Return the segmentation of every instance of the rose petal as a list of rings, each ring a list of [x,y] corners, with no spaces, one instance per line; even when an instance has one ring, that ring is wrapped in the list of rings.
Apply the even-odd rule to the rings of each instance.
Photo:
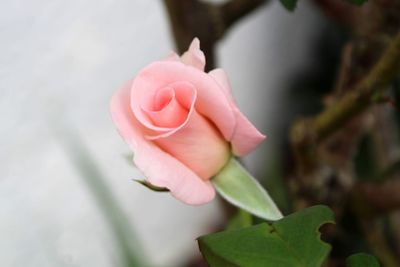
[[[249,120],[236,108],[237,116],[237,127],[233,136],[231,140],[232,148],[232,152],[237,156],[242,156],[246,155],[255,149],[266,137],[266,136],[259,132]]]
[[[154,123],[157,126],[174,128],[178,127],[183,124],[186,120],[188,115],[188,111],[179,103],[175,97],[175,93],[174,88],[170,87],[166,87],[159,90],[154,97],[148,98],[147,101],[142,103],[142,108]]]
[[[135,115],[137,118],[149,131],[148,137],[150,138],[161,136],[167,136],[172,134],[181,128],[189,118],[190,114],[190,111],[194,105],[197,96],[197,92],[193,85],[185,81],[180,81],[171,83],[167,86],[161,89],[162,90],[169,88],[172,88],[174,91],[179,90],[179,98],[178,96],[180,104],[188,110],[185,120],[181,119],[184,122],[180,125],[177,125],[173,127],[165,125],[158,125],[152,120],[151,115],[149,116],[148,112],[154,108],[154,102],[157,101],[157,97],[158,91],[153,89],[146,91],[141,91],[142,94],[136,93],[131,92],[131,97],[136,99],[136,103],[133,109],[137,111]]]
[[[236,103],[236,101],[233,96],[229,79],[226,73],[223,69],[219,68],[218,68],[211,70],[208,74],[220,85],[220,89],[222,89],[222,90],[231,103]]]
[[[209,121],[193,110],[189,120],[184,126],[172,135],[165,137],[153,139],[162,149],[172,155],[191,169],[204,180],[207,180],[214,176],[226,163],[230,157],[230,150],[229,143],[224,140],[221,135]]]
[[[192,171],[176,159],[143,137],[142,130],[146,131],[134,117],[130,107],[130,94],[131,82],[115,93],[111,102],[110,109],[113,120],[117,126],[119,132],[123,138],[130,146],[134,153],[134,161],[137,166],[145,175],[150,183],[156,186],[165,187],[169,189],[174,197],[188,204],[197,205],[204,204],[212,200],[215,195],[215,191],[210,182],[205,182]]]
[[[203,71],[205,66],[205,57],[204,53],[200,49],[200,42],[198,38],[196,38],[198,37],[194,38],[189,47],[188,51],[184,52],[182,56],[181,57],[181,61],[185,64],[196,68]]]
[[[232,149],[234,154],[238,156],[242,156],[249,153],[256,147],[265,139],[265,135],[261,134],[254,126],[244,115],[239,109],[233,96],[228,78],[225,72],[221,69],[215,69],[211,71],[210,70],[209,75],[214,78],[216,82],[220,85],[220,87],[225,94],[231,105],[235,113],[236,117],[236,123],[235,130],[230,141],[232,145]]]
[[[208,118],[218,129],[226,140],[231,140],[233,135],[236,123],[235,114],[229,100],[220,88],[221,86],[211,77],[207,74],[194,68],[188,67],[181,63],[177,62],[164,61],[160,61],[149,65],[142,71],[138,75],[133,82],[131,94],[131,106],[136,118],[144,125],[150,129],[161,133],[165,133],[173,129],[155,127],[140,107],[141,100],[148,94],[155,94],[157,88],[162,88],[168,86],[174,82],[185,81],[196,88],[197,98],[195,105],[196,110],[202,115]]]
[[[171,51],[166,57],[161,60],[166,61],[176,61],[180,62],[181,60],[180,56],[173,51]]]
[[[169,85],[174,88],[175,94],[176,99],[179,104],[186,109],[186,116],[180,120],[184,120],[182,123],[174,128],[167,128],[171,130],[164,132],[165,131],[158,132],[153,130],[150,134],[146,134],[145,137],[150,140],[154,140],[163,137],[167,137],[175,133],[185,126],[189,120],[193,111],[197,96],[197,92],[195,88],[190,84],[186,82],[176,82]],[[152,127],[153,129],[156,127]]]
[[[186,119],[181,125],[173,127],[162,126],[155,124],[149,115],[148,112],[154,108],[154,102],[158,93],[157,89],[152,88],[147,90],[142,88],[138,91],[131,90],[131,97],[136,102],[132,108],[135,112],[136,109],[135,117],[149,130],[149,137],[153,136],[166,135],[170,135],[179,130],[179,127],[182,127],[185,121],[187,121],[188,117]],[[173,82],[166,86],[161,89],[162,90],[169,88],[171,88],[175,91],[176,90],[180,90],[180,104],[184,106],[188,110],[193,106],[196,98],[197,92],[193,85],[185,81],[176,81],[178,82]],[[188,116],[190,116],[190,111],[189,111]],[[137,79],[133,81],[134,84]]]

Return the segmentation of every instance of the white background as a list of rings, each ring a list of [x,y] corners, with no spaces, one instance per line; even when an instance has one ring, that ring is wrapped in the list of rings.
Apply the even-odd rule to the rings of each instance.
[[[162,2],[154,0],[69,0],[0,1],[0,256],[0,266],[94,266],[99,267],[114,266],[119,261],[113,238],[80,174],[69,159],[62,145],[62,135],[56,134],[55,127],[65,127],[78,132],[90,150],[138,236],[150,262],[159,266],[179,266],[198,251],[195,238],[214,229],[222,217],[217,201],[201,207],[191,207],[180,203],[167,194],[156,194],[130,181],[143,176],[124,159],[129,150],[117,133],[108,113],[109,100],[115,90],[148,63],[162,57],[174,47]],[[309,5],[303,4],[292,14],[283,9],[275,0],[243,20],[231,30],[218,47],[219,65],[228,72],[240,107],[261,131],[268,135],[268,140],[245,161],[253,172],[265,159],[270,148],[274,143],[274,124],[279,122],[280,99],[287,75],[306,66],[309,62],[310,46],[320,15]]]

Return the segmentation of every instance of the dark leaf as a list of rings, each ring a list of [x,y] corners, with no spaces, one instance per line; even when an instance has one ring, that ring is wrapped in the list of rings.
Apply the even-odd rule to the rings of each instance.
[[[290,11],[292,11],[296,8],[297,2],[297,0],[280,0],[280,1],[285,8]]]
[[[358,254],[354,254],[347,258],[346,262],[346,266],[349,267],[380,267],[380,265],[376,258],[368,254],[362,253],[356,253]]]
[[[170,191],[166,188],[162,187],[158,187],[151,184],[145,180],[142,180],[134,179],[132,180],[141,184],[149,189],[153,191],[160,192],[168,192]]]
[[[226,231],[201,237],[198,239],[201,252],[211,267],[229,266],[252,267],[301,267],[320,267],[331,249],[330,245],[320,240],[320,232],[317,230],[324,224],[329,223],[333,223],[334,217],[333,212],[325,206],[315,206],[290,215],[280,220],[270,224],[264,223],[232,231]]]

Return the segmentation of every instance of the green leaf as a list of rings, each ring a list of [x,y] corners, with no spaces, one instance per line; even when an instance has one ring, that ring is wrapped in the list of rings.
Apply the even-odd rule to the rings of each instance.
[[[236,230],[241,228],[251,226],[253,222],[253,219],[251,214],[241,209],[239,209],[237,213],[230,221],[226,228],[226,231]]]
[[[297,4],[297,0],[280,0],[280,1],[285,8],[290,11],[292,11],[296,8]]]
[[[227,231],[200,237],[198,240],[200,249],[204,257],[211,267],[229,266],[244,267],[319,267],[323,262],[329,253],[331,248],[330,245],[320,240],[320,233],[318,229],[324,224],[334,222],[334,214],[327,206],[315,206],[288,216],[271,224],[265,223],[232,231]]]
[[[371,255],[364,253],[356,253],[358,254],[354,254],[347,258],[346,262],[346,266],[349,267],[380,267],[380,265],[376,258]]]
[[[367,0],[346,0],[349,2],[356,5],[360,5],[364,4]]]
[[[211,180],[219,194],[226,200],[232,204],[250,213],[267,220],[277,220],[282,218],[282,215],[278,208],[265,189],[260,185],[258,181],[254,178],[232,157],[230,160],[218,174]]]
[[[170,191],[166,188],[162,187],[158,187],[153,185],[145,180],[134,179],[132,180],[141,184],[151,190],[157,192],[168,192]]]

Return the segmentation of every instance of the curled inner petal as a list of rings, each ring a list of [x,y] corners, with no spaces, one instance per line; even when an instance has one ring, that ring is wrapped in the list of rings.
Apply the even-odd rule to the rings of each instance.
[[[160,111],[170,104],[174,99],[175,97],[175,93],[172,87],[167,87],[157,91],[154,97],[153,110],[157,112],[158,111]]]
[[[146,101],[142,103],[142,109],[150,118],[155,125],[161,127],[168,127],[173,128],[177,127],[183,123],[188,115],[188,111],[178,102],[175,96],[175,90],[171,87],[166,87],[157,91],[154,97],[152,102],[148,97]]]
[[[155,131],[151,134],[146,135],[147,139],[151,140],[172,135],[187,124],[192,114],[196,102],[197,92],[195,87],[189,83],[184,81],[171,83],[168,87],[174,89],[163,89],[158,95],[154,94],[152,105],[145,102],[142,103],[142,111],[151,119],[154,126],[160,128],[165,127],[162,129],[170,129],[167,131]],[[161,111],[149,112],[150,108],[147,107],[150,107],[154,109],[162,107]],[[172,90],[172,92],[163,92],[167,90]],[[170,101],[166,96],[170,95]]]
[[[206,118],[199,114],[195,108],[197,92],[196,88],[190,83],[184,81],[180,81],[169,84],[168,86],[158,90],[151,97],[147,96],[141,104],[142,110],[153,122],[158,127],[163,126],[172,128],[166,132],[159,132],[154,135],[145,135],[146,139],[155,143],[159,147],[191,169],[200,177],[204,180],[208,180],[219,171],[219,170],[226,162],[230,155],[229,150],[229,145],[221,135],[217,128]]]
[[[235,130],[236,122],[235,114],[229,101],[225,95],[220,89],[220,85],[209,75],[195,68],[189,67],[180,62],[170,61],[160,61],[151,64],[141,71],[135,79],[132,85],[130,95],[130,103],[132,111],[135,117],[144,127],[153,132],[149,135],[156,135],[167,134],[177,129],[173,128],[155,126],[149,117],[141,108],[141,104],[144,97],[149,94],[154,95],[157,89],[169,86],[173,87],[176,93],[176,86],[172,84],[185,83],[195,87],[196,101],[196,110],[203,116],[210,120],[222,134],[225,140],[231,140]],[[185,104],[178,99],[178,94],[175,95],[179,102],[186,108]]]

